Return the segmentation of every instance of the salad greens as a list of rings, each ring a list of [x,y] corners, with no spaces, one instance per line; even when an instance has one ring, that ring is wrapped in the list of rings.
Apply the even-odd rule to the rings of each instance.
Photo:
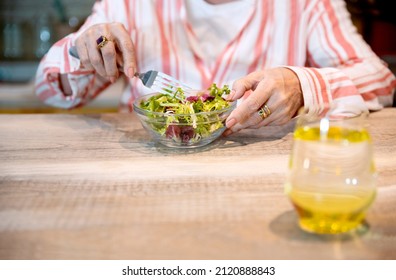
[[[214,132],[224,126],[223,122],[226,117],[214,111],[222,110],[230,107],[231,103],[225,100],[222,96],[230,94],[230,88],[226,85],[219,89],[216,84],[212,84],[206,91],[197,91],[195,95],[190,95],[186,93],[180,88],[169,94],[157,94],[147,99],[140,102],[139,107],[140,108],[150,112],[146,114],[148,121],[147,121],[154,130],[161,135],[165,135],[167,139],[172,139],[178,142],[189,144],[194,143],[205,137],[209,136]]]

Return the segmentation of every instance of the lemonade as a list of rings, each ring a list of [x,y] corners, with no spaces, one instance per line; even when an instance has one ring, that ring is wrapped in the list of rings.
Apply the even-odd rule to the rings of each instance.
[[[290,160],[290,169],[289,176],[286,186],[286,192],[296,209],[300,219],[299,223],[303,229],[311,232],[332,234],[345,232],[357,227],[365,217],[365,212],[375,198],[375,168],[372,159],[372,155],[370,135],[365,129],[359,130],[335,126],[329,126],[325,132],[318,127],[299,127],[295,130],[293,148]]]

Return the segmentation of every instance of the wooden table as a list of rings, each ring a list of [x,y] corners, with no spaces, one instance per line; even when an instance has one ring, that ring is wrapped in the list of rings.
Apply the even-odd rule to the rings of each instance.
[[[369,229],[360,233],[332,237],[309,234],[299,230],[296,215],[283,189],[291,144],[293,123],[284,126],[245,131],[198,150],[177,151],[154,144],[133,114],[71,115],[0,115],[0,258],[5,259],[396,259],[396,109],[386,109],[370,115],[371,132],[375,143],[375,159],[379,173],[378,196],[367,217]]]

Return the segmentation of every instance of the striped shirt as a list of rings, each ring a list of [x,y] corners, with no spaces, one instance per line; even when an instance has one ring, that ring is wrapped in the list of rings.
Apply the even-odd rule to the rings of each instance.
[[[101,0],[94,5],[93,11],[79,31],[55,43],[41,62],[36,77],[36,94],[47,104],[63,108],[71,108],[82,106],[94,98],[110,85],[109,81],[93,72],[82,69],[79,60],[69,55],[68,51],[78,36],[85,30],[94,24],[108,22],[121,22],[129,33],[135,46],[139,73],[149,70],[158,70],[171,75],[194,88],[206,88],[213,83],[220,85],[229,84],[253,71],[282,66],[288,67],[296,73],[300,81],[306,107],[329,102],[359,102],[371,110],[378,110],[386,106],[391,106],[396,85],[395,77],[386,66],[372,51],[357,32],[342,0],[241,0],[218,5],[211,5],[202,0]],[[127,79],[127,85],[121,98],[120,109],[132,110],[132,102],[136,97],[150,92],[137,78]],[[73,94],[68,97],[61,92],[59,81],[59,73],[67,73]]]

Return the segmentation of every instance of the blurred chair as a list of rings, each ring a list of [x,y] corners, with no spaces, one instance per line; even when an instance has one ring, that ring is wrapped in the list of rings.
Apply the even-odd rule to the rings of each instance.
[[[396,74],[396,15],[395,0],[346,0],[348,9],[352,16],[352,18],[359,31],[363,37],[377,55],[387,62],[391,70]]]

